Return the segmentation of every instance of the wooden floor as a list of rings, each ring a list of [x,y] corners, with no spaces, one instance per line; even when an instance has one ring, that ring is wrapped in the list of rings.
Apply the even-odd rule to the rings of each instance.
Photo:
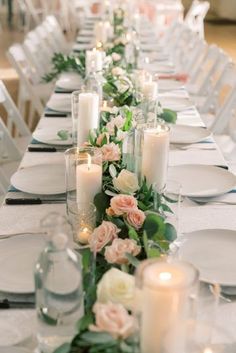
[[[18,87],[18,80],[16,72],[12,69],[10,64],[7,59],[5,54],[7,49],[12,43],[16,42],[20,42],[24,39],[24,34],[22,31],[6,29],[6,25],[3,30],[0,29],[0,79],[4,81],[9,89],[15,101]],[[206,23],[205,30],[206,40],[210,43],[215,43],[219,46],[223,48],[233,59],[236,63],[236,23],[233,23],[216,22],[212,23]]]

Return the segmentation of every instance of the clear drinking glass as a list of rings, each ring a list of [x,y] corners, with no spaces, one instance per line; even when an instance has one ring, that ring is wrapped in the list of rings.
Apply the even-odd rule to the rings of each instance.
[[[80,257],[68,247],[68,240],[66,235],[62,231],[58,230],[48,242],[45,248],[40,255],[35,268],[35,287],[38,331],[37,332],[38,347],[41,353],[50,353],[54,352],[56,348],[65,343],[71,341],[76,332],[76,324],[78,320],[83,314],[83,300],[82,273]]]
[[[76,203],[73,208],[70,209],[70,216],[73,234],[73,239],[75,243],[82,245],[87,245],[88,243],[88,239],[96,226],[96,207],[91,203],[84,204],[82,203]]]
[[[158,185],[156,184],[153,185],[154,195],[154,205],[155,209],[159,210],[161,214],[165,219],[165,221],[173,226],[176,230],[177,234],[179,234],[179,222],[181,202],[182,198],[181,195],[182,189],[182,185],[178,181],[168,179],[164,187],[160,189]]]
[[[65,152],[66,166],[66,189],[67,211],[68,218],[70,223],[72,223],[71,217],[73,218],[77,204],[88,204],[93,203],[95,195],[101,191],[102,183],[102,155],[101,151],[97,148],[89,147],[76,147],[69,149]]]

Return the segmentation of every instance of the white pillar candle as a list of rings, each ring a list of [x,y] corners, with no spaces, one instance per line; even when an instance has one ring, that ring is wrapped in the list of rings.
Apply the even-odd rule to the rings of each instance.
[[[182,352],[182,350],[175,350],[175,347],[184,347],[185,335],[176,336],[176,332],[181,332],[181,327],[183,327],[190,315],[189,306],[190,296],[195,293],[198,277],[198,273],[192,266],[185,263],[169,263],[156,261],[145,268],[143,274],[143,281],[141,301],[141,329],[140,336],[142,353],[161,353],[170,350],[164,348],[175,346],[173,352]]]
[[[92,164],[89,160],[88,163],[84,164],[77,165],[76,170],[76,189],[77,203],[86,205],[92,203],[93,203],[95,195],[101,192],[102,182],[102,165]]]
[[[168,162],[169,150],[169,130],[168,126],[164,125],[159,125],[157,128],[144,130],[143,148],[142,161],[142,177],[146,177],[147,184],[150,185],[155,183],[157,188],[161,189],[165,186],[167,175]]]
[[[79,103],[77,129],[77,142],[78,146],[80,146],[84,144],[88,139],[89,134],[89,130],[97,128],[99,124],[99,98],[98,94],[89,92],[85,93],[80,93],[79,96]]]
[[[156,100],[157,99],[158,91],[158,86],[157,82],[151,81],[145,81],[142,86],[141,90],[143,95],[146,99],[152,100]]]
[[[106,43],[108,38],[108,29],[106,23],[101,21],[95,24],[95,33],[94,31],[96,42]]]
[[[103,67],[103,52],[95,49],[91,50],[93,51],[86,51],[86,72],[87,76],[91,71],[101,71]]]

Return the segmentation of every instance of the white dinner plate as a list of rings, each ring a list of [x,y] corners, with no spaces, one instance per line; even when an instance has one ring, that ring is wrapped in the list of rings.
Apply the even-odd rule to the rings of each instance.
[[[189,108],[192,107],[192,102],[188,99],[190,98],[178,97],[170,97],[172,98],[161,97],[160,100],[160,102],[163,108],[165,108],[173,110],[178,112]]]
[[[19,310],[1,310],[0,313],[0,353],[30,353],[30,351],[26,349],[18,347],[9,347],[20,343],[28,339],[35,333],[36,325],[32,325],[32,321],[35,320],[35,312],[32,310],[25,311]]]
[[[206,165],[193,165],[186,165],[174,166],[169,168],[168,177],[169,179],[177,181],[182,185],[182,195],[190,197],[212,197],[220,195],[226,193],[230,191],[235,188],[236,182],[236,176],[227,170],[219,167]]]
[[[61,112],[71,112],[71,94],[67,93],[54,93],[51,97],[47,103],[47,107],[53,110]]]
[[[219,229],[203,230],[193,232],[185,235],[181,247],[180,245],[179,254],[181,259],[192,263],[200,272],[200,279],[203,281],[213,283],[217,283],[221,285],[232,286],[236,286],[236,258],[235,254],[236,244],[236,231]]]
[[[170,130],[170,141],[171,143],[180,144],[188,144],[197,143],[202,141],[209,137],[211,133],[208,129],[200,127],[197,127],[185,125],[171,125]]]
[[[160,91],[162,91],[175,90],[180,88],[184,86],[184,83],[180,81],[168,79],[159,79],[158,82],[158,87]]]
[[[33,352],[29,350],[24,348],[13,346],[15,347],[1,347],[1,351],[0,352],[3,353],[31,353]]]
[[[26,293],[34,293],[34,269],[35,265],[40,253],[45,245],[45,241],[42,235],[24,235],[22,236],[12,237],[8,239],[1,241],[0,252],[0,290],[5,292],[21,294]]]
[[[76,73],[72,72],[68,72],[61,75],[61,76],[56,82],[56,86],[61,88],[63,89],[67,89],[76,90],[80,88],[81,88],[82,83],[82,79],[80,75]]]
[[[62,140],[57,134],[60,129],[59,129],[51,128],[47,129],[38,129],[32,134],[33,138],[40,142],[47,144],[58,145],[72,145],[73,141],[71,136],[66,140]],[[70,135],[71,132],[71,129],[62,129],[60,130],[68,130]]]
[[[65,168],[64,164],[41,164],[32,166],[20,169],[12,175],[11,180],[11,184],[17,189],[24,192],[33,194],[44,195],[52,195],[64,193],[66,191],[65,182]]]
[[[79,51],[88,50],[92,49],[93,45],[92,43],[84,43],[82,44],[78,43],[74,45],[73,48],[74,51]]]

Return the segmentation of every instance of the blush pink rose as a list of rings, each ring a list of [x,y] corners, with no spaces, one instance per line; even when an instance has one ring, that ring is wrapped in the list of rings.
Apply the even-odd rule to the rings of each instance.
[[[97,137],[96,144],[99,146],[101,146],[103,140],[106,136],[107,141],[109,141],[109,134],[107,133],[102,133]]]
[[[117,304],[109,302],[105,304],[99,303],[98,302],[93,306],[93,311],[95,314],[95,325],[90,325],[89,330],[97,332],[107,332],[111,334],[115,339],[120,338],[125,339],[134,333],[136,328],[136,323],[134,317],[128,313],[126,309],[121,304]]]
[[[113,143],[106,144],[101,147],[102,154],[103,156],[103,161],[116,161],[120,160],[121,151],[120,150],[119,146],[112,142]]]
[[[105,258],[108,263],[122,264],[126,264],[130,262],[129,261],[126,256],[126,252],[134,256],[138,255],[141,251],[141,247],[137,245],[136,241],[132,239],[124,239],[116,238],[118,239],[114,239],[111,245],[112,246],[107,246],[105,249]]]
[[[137,230],[141,228],[144,222],[146,217],[143,211],[136,209],[137,210],[133,210],[127,214],[127,219],[128,223],[132,226]]]
[[[105,246],[106,245],[110,243],[117,237],[120,230],[114,223],[107,221],[103,221],[101,225],[95,229],[89,238],[88,241],[91,250],[95,252],[100,252]]]
[[[129,213],[130,212],[136,209],[137,209],[137,201],[134,197],[130,195],[121,194],[116,196],[115,196],[111,199],[110,204],[111,207],[114,213],[118,216]]]

